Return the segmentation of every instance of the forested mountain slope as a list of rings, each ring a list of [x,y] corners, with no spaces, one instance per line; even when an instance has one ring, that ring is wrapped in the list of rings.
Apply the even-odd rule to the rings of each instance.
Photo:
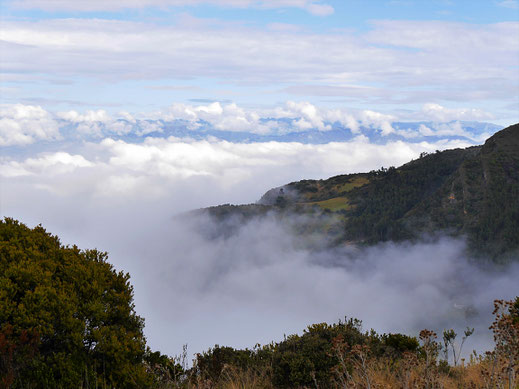
[[[227,223],[230,219],[242,221],[271,212],[281,217],[291,214],[306,215],[309,226],[299,226],[297,231],[303,233],[319,229],[328,236],[333,244],[374,244],[381,241],[415,239],[427,234],[447,234],[451,236],[467,236],[470,250],[474,253],[500,260],[516,257],[519,250],[519,123],[496,133],[481,146],[443,151],[430,154],[423,153],[420,158],[397,168],[392,167],[366,173],[335,176],[326,180],[303,180],[272,189],[265,193],[257,203],[241,206],[224,205],[203,210],[222,223]],[[322,216],[331,215],[336,217],[327,219]]]

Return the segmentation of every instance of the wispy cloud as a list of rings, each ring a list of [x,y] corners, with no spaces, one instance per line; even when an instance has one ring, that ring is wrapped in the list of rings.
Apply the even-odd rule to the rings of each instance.
[[[391,101],[391,96],[398,96],[399,101],[423,101],[428,94],[446,100],[510,100],[518,86],[516,67],[519,62],[519,42],[513,38],[519,34],[519,24],[512,22],[487,25],[473,25],[461,23],[433,22],[380,21],[373,24],[373,29],[365,35],[350,33],[325,33],[260,30],[231,24],[219,27],[197,26],[167,26],[126,21],[70,19],[60,19],[36,22],[18,21],[2,23],[1,36],[5,47],[1,70],[6,73],[54,77],[84,77],[108,83],[124,80],[146,80],[202,78],[220,80],[220,84],[265,87],[289,85],[288,93],[304,93],[303,85],[315,84],[320,86],[307,91],[316,95],[349,93],[359,101],[373,103],[374,99]],[[27,58],[40,58],[34,62]]]
[[[498,6],[508,8],[515,9],[519,9],[519,2],[516,0],[505,0],[503,1],[497,2]]]
[[[331,5],[324,3],[319,0],[113,0],[109,1],[95,0],[79,0],[75,1],[59,0],[13,0],[9,2],[12,7],[27,9],[40,9],[48,11],[117,11],[127,9],[140,9],[153,7],[157,8],[192,7],[204,5],[211,5],[219,7],[238,8],[257,8],[261,9],[300,8],[314,15],[321,16],[331,15],[335,11]]]

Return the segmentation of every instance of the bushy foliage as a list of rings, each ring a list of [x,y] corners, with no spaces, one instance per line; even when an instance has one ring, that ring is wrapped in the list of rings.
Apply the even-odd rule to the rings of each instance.
[[[13,388],[42,387],[66,388],[71,387],[95,387],[102,385],[113,387],[137,388],[148,386],[149,380],[142,362],[145,351],[145,340],[142,332],[144,320],[135,314],[133,302],[133,291],[129,281],[129,275],[116,271],[106,260],[108,254],[95,250],[81,250],[75,246],[64,247],[57,237],[50,234],[40,226],[31,229],[12,219],[7,218],[0,223],[0,386]]]
[[[322,384],[329,384],[332,374],[331,370],[337,363],[336,357],[331,353],[333,339],[339,336],[343,337],[350,344],[362,344],[370,341],[369,336],[361,332],[361,323],[357,320],[350,319],[348,321],[330,325],[323,323],[311,325],[304,331],[303,335],[291,335],[275,347],[273,358],[273,382],[277,387],[314,386],[315,382]]]
[[[398,240],[409,239],[413,237],[413,231],[407,228],[405,216],[422,202],[427,202],[444,183],[446,179],[456,171],[464,159],[471,154],[471,150],[456,149],[427,155],[418,160],[406,164],[397,169],[393,167],[371,172],[372,178],[369,185],[353,190],[350,194],[351,202],[356,206],[347,214],[348,220],[346,227],[346,233],[349,237],[371,243],[390,240]]]
[[[320,323],[309,326],[302,335],[289,335],[281,342],[262,347],[258,345],[252,350],[237,350],[230,347],[224,347],[216,346],[204,353],[197,354],[194,367],[191,372],[191,381],[209,383],[216,387],[225,380],[227,371],[240,371],[256,378],[262,378],[261,382],[265,382],[264,377],[268,376],[272,386],[278,388],[311,387],[319,386],[323,388],[332,387],[336,381],[336,368],[340,361],[340,357],[335,348],[339,341],[343,346],[343,350],[354,350],[356,346],[369,347],[371,355],[379,357],[388,356],[396,360],[402,358],[406,352],[417,352],[419,345],[415,338],[400,334],[390,334],[378,335],[373,331],[363,333],[360,320],[350,319],[334,324]],[[349,362],[346,368],[351,369],[354,362]]]
[[[197,357],[194,368],[189,372],[191,379],[180,385],[169,387],[220,389],[243,388],[338,388],[385,388],[456,389],[461,388],[514,389],[517,380],[519,361],[518,333],[519,297],[512,301],[496,300],[495,320],[492,328],[496,343],[495,350],[480,356],[474,351],[469,360],[461,359],[461,364],[453,365],[441,357],[441,351],[446,351],[434,331],[426,329],[420,332],[418,339],[401,334],[377,334],[373,331],[362,332],[359,320],[352,319],[334,324],[321,323],[309,326],[302,335],[290,335],[280,342],[263,347],[257,345],[254,350],[237,350],[227,347],[216,347]],[[444,330],[444,340],[451,349],[456,335],[453,329]],[[470,336],[474,330],[467,328],[464,333],[464,340]]]

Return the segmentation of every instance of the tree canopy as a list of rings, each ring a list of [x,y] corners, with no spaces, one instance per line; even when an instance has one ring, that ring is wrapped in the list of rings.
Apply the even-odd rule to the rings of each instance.
[[[133,299],[133,289],[129,282],[129,275],[117,271],[107,261],[107,254],[96,250],[81,250],[75,246],[63,246],[57,236],[50,235],[41,225],[31,229],[15,220],[7,218],[0,222],[0,387],[53,387],[57,388],[106,386],[113,387],[147,387],[147,376],[143,362],[146,348],[143,330],[144,320],[135,314]]]

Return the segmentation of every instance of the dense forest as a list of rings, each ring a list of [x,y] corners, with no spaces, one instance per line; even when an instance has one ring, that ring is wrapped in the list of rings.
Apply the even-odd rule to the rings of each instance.
[[[62,245],[58,237],[51,235],[41,225],[31,229],[16,220],[7,218],[0,223],[0,388],[301,388],[364,388],[387,387],[418,388],[514,388],[518,381],[519,355],[519,297],[512,301],[496,301],[492,328],[495,342],[495,349],[482,355],[474,353],[467,359],[461,359],[461,347],[474,330],[467,328],[460,336],[450,329],[438,335],[426,328],[415,337],[402,334],[379,334],[372,330],[364,331],[360,320],[349,318],[334,324],[312,324],[302,335],[291,335],[279,342],[242,350],[217,346],[196,355],[191,365],[186,350],[179,356],[171,357],[149,349],[143,335],[144,320],[135,313],[132,288],[128,274],[117,272],[109,262],[106,253]]]
[[[223,231],[230,232],[225,226],[232,226],[228,219],[243,220],[275,213],[281,219],[288,215],[294,214],[307,216],[307,226],[297,225],[297,232],[301,234],[317,231],[325,232],[329,243],[335,245],[369,245],[387,241],[417,240],[427,235],[444,235],[467,238],[470,255],[503,263],[519,258],[519,123],[500,131],[487,140],[484,145],[460,149],[422,153],[419,158],[397,168],[391,167],[365,173],[342,175],[323,180],[302,180],[269,190],[257,203],[242,206],[224,205],[197,211],[207,213],[220,223]]]

